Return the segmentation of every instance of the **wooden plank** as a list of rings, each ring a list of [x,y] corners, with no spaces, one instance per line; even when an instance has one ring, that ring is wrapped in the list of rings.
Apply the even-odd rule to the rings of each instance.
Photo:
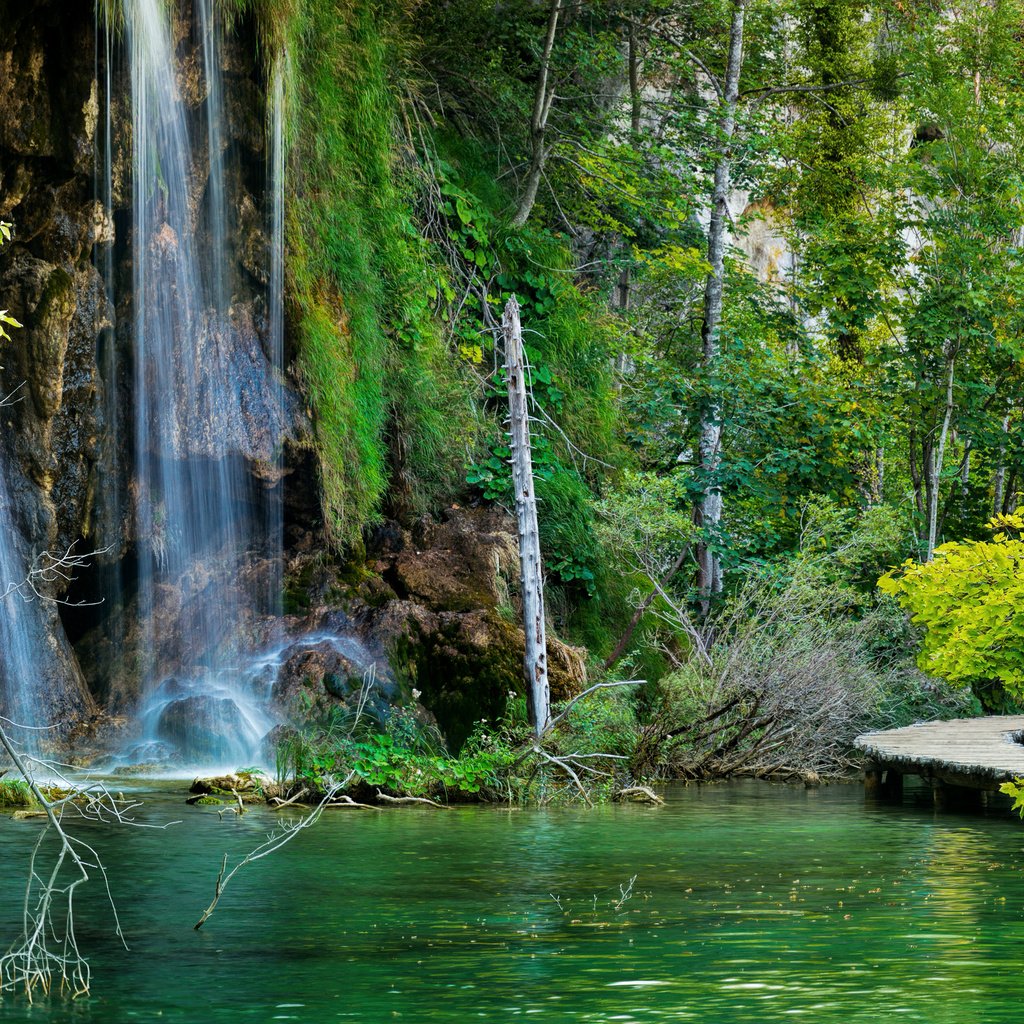
[[[917,774],[934,784],[945,784],[964,788],[996,791],[1002,782],[1024,777],[1024,745],[1019,741],[1024,735],[1024,714],[925,723],[907,727],[865,734],[855,739],[855,746],[868,756],[872,772],[882,768]]]

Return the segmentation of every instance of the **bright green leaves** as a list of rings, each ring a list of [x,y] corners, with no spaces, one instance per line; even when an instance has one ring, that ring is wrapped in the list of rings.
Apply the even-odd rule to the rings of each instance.
[[[989,525],[995,532],[991,541],[945,544],[936,550],[934,561],[924,563],[908,562],[879,579],[881,590],[895,597],[925,631],[918,663],[925,672],[968,686],[988,705],[999,707],[998,686],[993,694],[993,684],[998,684],[1011,698],[1024,699],[1024,540],[1018,539],[1024,528],[1024,517],[999,515]]]
[[[0,339],[9,339],[10,335],[6,329],[7,327],[20,328],[23,326],[20,322],[13,317],[9,316],[7,310],[0,310]]]
[[[1000,792],[1013,798],[1012,810],[1017,812],[1024,819],[1024,780],[1020,779],[1016,779],[1012,781],[1004,783],[1000,786]]]

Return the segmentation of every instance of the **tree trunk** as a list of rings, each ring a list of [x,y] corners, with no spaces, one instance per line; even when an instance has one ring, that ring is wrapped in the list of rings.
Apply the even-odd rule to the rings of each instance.
[[[508,390],[512,467],[518,525],[521,572],[521,592],[525,641],[524,668],[532,724],[538,737],[546,730],[550,720],[550,693],[547,669],[543,579],[532,462],[524,359],[518,301],[513,295],[506,304],[502,321],[502,336],[504,341]]]
[[[1000,444],[997,467],[995,475],[993,491],[993,515],[1000,515],[1003,511],[1006,476],[1006,450],[1007,444],[1006,440],[1009,430],[1010,418],[1008,414],[1003,417],[1001,426],[1003,437]]]
[[[746,0],[734,0],[725,83],[721,94],[719,124],[720,140],[719,156],[715,169],[708,239],[708,262],[711,268],[706,280],[702,329],[702,365],[706,380],[713,378],[719,361],[724,279],[725,234],[728,195],[731,182],[731,144],[734,133],[742,57],[743,33]],[[721,407],[719,397],[712,390],[702,412],[698,446],[703,492],[694,509],[694,521],[702,533],[697,548],[697,588],[704,614],[708,612],[711,595],[722,590],[721,566],[714,545],[722,513],[722,499],[718,475],[721,456]]]
[[[547,144],[547,128],[549,115],[556,94],[550,80],[550,65],[559,19],[562,9],[562,0],[552,0],[545,39],[541,55],[530,127],[531,149],[531,161],[517,211],[512,220],[513,227],[523,227],[529,217],[536,200],[546,161],[550,149]]]
[[[950,355],[948,362],[944,414],[937,445],[928,462],[927,498],[928,504],[928,528],[925,561],[932,561],[937,538],[938,510],[940,491],[940,483],[946,447],[953,410],[953,393],[955,356]]]
[[[628,33],[628,77],[630,98],[631,130],[634,136],[639,135],[641,126],[642,102],[642,97],[640,85],[638,32],[636,24],[631,21]]]
[[[924,514],[925,504],[922,493],[923,477],[917,457],[918,439],[918,433],[916,427],[911,427],[908,444],[908,453],[909,473],[914,492],[915,508],[918,516],[923,518]],[[926,464],[927,460],[926,454],[922,451],[922,465]]]

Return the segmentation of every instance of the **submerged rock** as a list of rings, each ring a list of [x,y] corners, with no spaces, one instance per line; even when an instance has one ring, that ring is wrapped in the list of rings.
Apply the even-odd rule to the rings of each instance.
[[[232,699],[205,695],[194,695],[174,700],[167,704],[158,719],[157,732],[160,737],[177,748],[181,758],[201,762],[226,762],[238,756],[240,738],[248,735],[249,727],[236,703]]]

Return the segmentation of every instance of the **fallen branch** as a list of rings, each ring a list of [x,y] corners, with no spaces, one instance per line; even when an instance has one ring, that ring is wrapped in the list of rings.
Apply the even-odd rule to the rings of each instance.
[[[641,785],[636,785],[623,788],[614,793],[612,798],[616,803],[627,800],[640,803],[645,803],[653,805],[664,805],[665,801],[649,787]]]
[[[194,927],[198,932],[213,913],[224,891],[237,872],[247,865],[278,851],[302,831],[318,821],[324,809],[351,779],[354,773],[350,773],[344,781],[331,787],[320,802],[309,815],[292,825],[283,825],[281,832],[271,834],[265,842],[253,850],[243,858],[225,875],[227,864],[227,854],[224,855],[221,868],[216,879],[214,897]]]
[[[75,898],[77,889],[96,872],[102,882],[113,917],[115,933],[127,949],[105,867],[93,846],[68,831],[63,819],[72,814],[103,824],[121,824],[144,828],[168,827],[135,822],[129,815],[138,805],[113,796],[100,784],[79,785],[65,776],[62,765],[23,754],[0,726],[0,748],[5,750],[42,811],[18,812],[24,816],[44,816],[47,821],[36,842],[30,860],[29,876],[22,905],[22,935],[0,959],[0,991],[21,988],[30,1002],[36,989],[47,995],[55,981],[74,998],[89,992],[90,966],[80,951],[75,930]],[[41,766],[58,778],[62,795],[53,797],[54,790],[44,791],[35,778],[35,766]],[[57,848],[53,857],[40,855],[51,829],[56,836]],[[49,867],[39,866],[42,858]]]
[[[386,803],[393,804],[421,804],[440,809],[448,809],[446,806],[433,800],[426,798],[411,796],[393,797],[378,790],[377,795],[378,799]]]
[[[332,808],[348,807],[361,809],[374,810],[381,810],[377,806],[354,801],[346,795],[342,794],[338,799],[327,804],[326,806]]]
[[[303,788],[287,800],[277,797],[270,798],[274,810],[279,810],[297,803],[301,801],[303,797],[307,796],[309,792],[307,788]]]

